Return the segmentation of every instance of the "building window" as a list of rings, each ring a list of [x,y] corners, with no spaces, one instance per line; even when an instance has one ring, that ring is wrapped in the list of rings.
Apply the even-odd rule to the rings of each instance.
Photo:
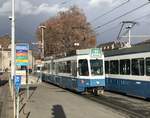
[[[140,58],[136,59],[132,59],[132,75],[144,75],[144,59],[143,58]]]
[[[130,73],[130,60],[126,59],[127,60],[120,60],[120,74],[127,75],[131,74]]]
[[[146,75],[149,76],[150,76],[150,58],[146,58]]]
[[[113,60],[115,61],[110,61],[110,74],[118,74],[119,73],[119,69],[118,66],[119,68],[119,64],[118,60]]]
[[[105,73],[108,74],[109,74],[109,61],[105,61]]]

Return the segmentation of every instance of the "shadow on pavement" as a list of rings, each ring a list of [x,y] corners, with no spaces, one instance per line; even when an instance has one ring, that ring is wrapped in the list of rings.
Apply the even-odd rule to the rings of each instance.
[[[31,98],[35,91],[36,91],[37,87],[30,86],[29,89],[30,94],[29,99]],[[26,93],[27,89],[25,86],[24,88],[20,88],[19,95],[22,96]]]
[[[58,92],[67,92],[65,90],[61,90],[59,91],[55,91]]]
[[[53,118],[66,118],[66,116],[62,106],[60,105],[53,105],[52,112]]]
[[[26,118],[29,118],[31,112],[29,111],[30,112],[25,112],[25,109],[26,103],[24,103],[19,111],[20,114],[22,112],[25,117],[26,115]]]
[[[32,90],[34,91],[38,88],[35,86],[29,86],[29,90]],[[20,91],[26,91],[26,86],[22,87],[21,86]]]
[[[8,80],[0,80],[0,86],[5,86],[3,85],[7,84]]]

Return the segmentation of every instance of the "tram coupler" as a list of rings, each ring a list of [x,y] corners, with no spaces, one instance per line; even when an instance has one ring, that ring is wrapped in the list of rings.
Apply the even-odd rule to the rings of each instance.
[[[102,88],[93,88],[92,92],[93,92],[94,95],[103,95],[104,93],[104,89]]]

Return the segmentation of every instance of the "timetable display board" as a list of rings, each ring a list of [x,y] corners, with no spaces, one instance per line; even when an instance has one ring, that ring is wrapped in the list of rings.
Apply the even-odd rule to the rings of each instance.
[[[29,49],[29,45],[25,43],[19,43],[17,44],[16,45],[16,66],[28,66],[29,65],[28,54]]]

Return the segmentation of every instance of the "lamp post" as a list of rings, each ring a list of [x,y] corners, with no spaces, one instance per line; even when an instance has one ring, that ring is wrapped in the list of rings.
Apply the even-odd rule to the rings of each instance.
[[[45,57],[44,52],[44,29],[46,29],[46,26],[42,25],[38,27],[41,29],[41,43],[42,47],[40,48],[42,48],[42,52],[41,59],[44,59],[44,55]],[[40,82],[42,82],[42,67],[40,67]]]
[[[12,11],[11,24],[11,78],[13,81],[13,77],[15,76],[15,0],[12,0]]]
[[[46,29],[46,26],[42,25],[38,27],[41,29],[41,42],[42,48],[41,46],[42,50],[42,56],[41,56],[44,60],[44,29]]]
[[[16,116],[16,99],[15,101],[16,98],[14,89],[14,85],[13,81],[15,76],[15,0],[12,0],[12,15],[10,19],[11,21],[11,79],[10,77],[11,81],[11,90],[14,103],[14,116],[13,117],[15,118]]]

